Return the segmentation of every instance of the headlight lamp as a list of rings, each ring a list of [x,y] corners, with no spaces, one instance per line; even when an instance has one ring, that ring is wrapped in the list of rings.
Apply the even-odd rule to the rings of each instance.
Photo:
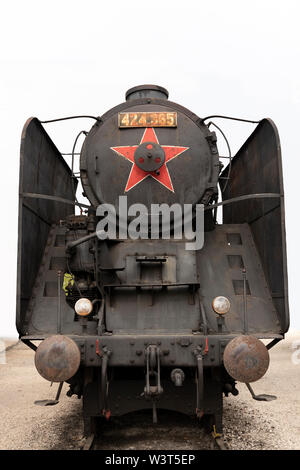
[[[213,309],[217,314],[222,315],[227,314],[230,309],[230,302],[226,297],[222,296],[219,296],[213,299],[212,305]]]
[[[93,306],[90,300],[86,298],[80,298],[76,303],[74,308],[76,313],[80,316],[86,316],[90,314],[93,309]]]

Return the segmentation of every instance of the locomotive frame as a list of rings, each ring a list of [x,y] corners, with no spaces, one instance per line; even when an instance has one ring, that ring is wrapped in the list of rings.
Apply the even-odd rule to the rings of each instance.
[[[215,136],[201,118],[185,108],[167,100],[168,94],[162,87],[140,86],[126,92],[127,101],[99,117],[89,133],[81,153],[81,179],[91,206],[79,205],[88,209],[88,215],[75,216],[76,195],[76,178],[37,118],[31,118],[25,124],[22,135],[20,169],[17,304],[17,327],[21,340],[36,351],[35,341],[48,339],[46,354],[41,365],[38,358],[38,370],[50,381],[60,367],[73,373],[64,380],[70,384],[69,395],[75,394],[82,398],[86,435],[94,431],[96,418],[107,418],[144,408],[153,409],[153,420],[157,421],[157,408],[167,408],[203,418],[215,437],[222,435],[222,412],[223,394],[237,394],[236,380],[224,366],[224,351],[234,338],[250,337],[270,340],[267,350],[282,339],[289,326],[288,293],[285,238],[284,195],[279,136],[275,124],[269,119],[263,119],[230,162],[223,172],[219,173],[219,159]],[[127,109],[143,105],[145,110],[166,107],[185,116],[203,133],[211,151],[212,175],[200,200],[205,206],[205,246],[197,253],[190,254],[184,251],[183,241],[171,240],[100,241],[95,237],[96,223],[95,208],[99,202],[91,185],[88,170],[88,138],[93,138],[105,123]],[[66,364],[58,354],[49,370],[48,356],[57,346],[57,336],[72,339],[80,353],[80,365],[74,373],[72,358]],[[73,309],[77,298],[76,283],[93,303],[93,315],[87,318],[78,318]],[[232,314],[221,316],[212,311],[211,302],[216,295],[224,295],[224,291],[231,298]],[[214,211],[220,206],[224,207],[222,225],[216,224]],[[256,366],[262,359],[254,342],[257,363],[249,368],[256,381]],[[64,290],[65,273],[73,275],[70,291]],[[163,318],[159,310],[168,311],[168,305],[172,306],[170,317]],[[219,182],[223,201],[217,201],[216,186]],[[84,280],[89,279],[88,290],[80,277],[84,273]],[[142,306],[134,313],[133,305],[137,303]],[[77,269],[75,277],[68,263]],[[149,291],[146,296],[140,292],[146,287]],[[100,170],[95,166],[95,180]],[[182,310],[189,321],[182,320]]]

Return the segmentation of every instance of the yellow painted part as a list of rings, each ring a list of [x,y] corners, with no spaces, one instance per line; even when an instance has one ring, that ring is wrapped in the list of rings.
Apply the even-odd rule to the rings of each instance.
[[[66,296],[68,295],[68,288],[72,287],[74,283],[74,280],[72,275],[68,273],[66,273],[65,272],[63,281],[63,285],[62,287],[65,292]]]
[[[216,428],[214,424],[213,426],[213,430],[212,435],[214,439],[221,437],[221,434],[220,434],[216,432]]]

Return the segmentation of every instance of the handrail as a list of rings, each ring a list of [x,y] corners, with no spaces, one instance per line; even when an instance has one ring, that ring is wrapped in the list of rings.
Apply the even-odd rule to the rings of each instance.
[[[253,199],[274,198],[278,198],[283,197],[283,195],[279,193],[257,193],[255,194],[250,194],[236,197],[217,203],[210,205],[205,207],[204,210],[210,210],[217,207],[229,204],[236,202],[239,202],[245,200]]]

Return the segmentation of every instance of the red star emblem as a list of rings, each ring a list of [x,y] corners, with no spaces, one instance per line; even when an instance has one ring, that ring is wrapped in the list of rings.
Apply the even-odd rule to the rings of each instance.
[[[159,175],[155,172],[148,172],[143,170],[136,165],[134,158],[134,154],[139,145],[129,146],[111,147],[112,150],[118,154],[124,157],[132,163],[132,167],[129,176],[125,189],[125,193],[131,189],[146,178],[150,176],[156,180],[172,192],[174,191],[170,175],[166,163],[171,160],[180,155],[190,147],[184,147],[165,145],[161,145],[161,146],[165,153],[165,161],[159,170]],[[148,127],[145,130],[139,146],[145,142],[152,142],[159,144],[154,128]]]

